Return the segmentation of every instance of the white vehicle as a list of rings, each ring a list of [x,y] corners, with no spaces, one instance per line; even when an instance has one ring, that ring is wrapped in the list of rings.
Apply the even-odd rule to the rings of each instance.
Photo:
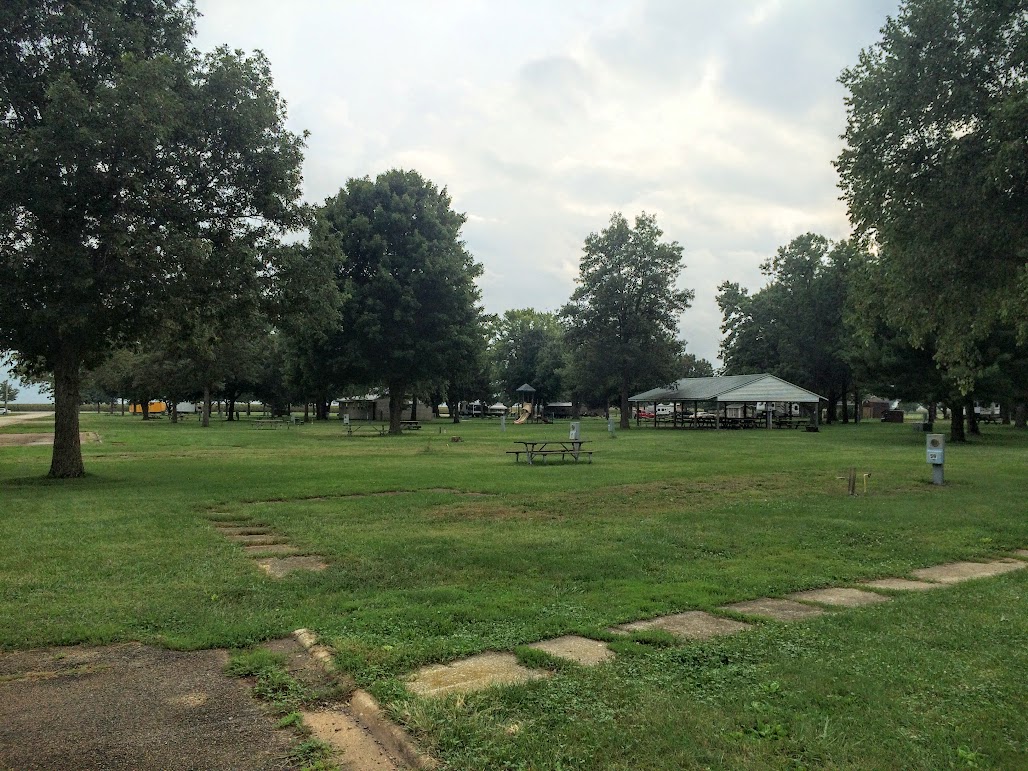
[[[757,415],[764,415],[770,406],[772,415],[776,417],[790,415],[795,417],[800,415],[800,405],[796,403],[774,402],[770,403],[762,402],[757,402],[755,406]]]
[[[8,409],[5,407],[0,407],[0,415],[4,415],[8,414]]]

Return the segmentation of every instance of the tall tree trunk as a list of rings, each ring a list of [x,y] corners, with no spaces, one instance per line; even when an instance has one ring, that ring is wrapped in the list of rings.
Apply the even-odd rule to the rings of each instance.
[[[76,478],[84,475],[79,432],[80,370],[78,357],[72,353],[63,353],[55,364],[54,375],[55,419],[55,429],[52,459],[49,476],[53,478]]]
[[[951,425],[950,442],[966,442],[966,437],[964,427],[964,418],[962,405],[958,404],[953,404],[950,409],[951,415]]]
[[[412,400],[410,420],[415,422],[417,419],[417,396],[412,394]]]
[[[251,402],[249,396],[246,403],[246,416],[249,418],[251,415]]]
[[[120,399],[121,405],[120,403],[121,411],[121,417],[125,417],[125,401],[123,397]]]
[[[1023,429],[1028,428],[1028,404],[1021,402],[1014,407],[1014,427]]]
[[[827,396],[826,414],[825,421],[828,425],[834,423],[837,415],[837,404],[838,398],[833,386],[833,388],[829,388]]]
[[[210,427],[211,407],[212,402],[210,386],[205,384],[203,391],[203,401],[201,419],[201,423],[202,427],[206,428]]]
[[[965,407],[967,415],[967,433],[973,436],[979,436],[981,435],[973,400],[969,399],[966,403]]]
[[[620,401],[620,429],[630,429],[630,418],[631,406],[629,400],[629,391],[627,379],[622,379],[620,386],[619,403]]]
[[[849,415],[848,396],[846,387],[844,385],[841,390],[842,421],[845,425],[849,423]]]
[[[450,416],[454,424],[460,424],[459,396],[456,388],[452,387],[448,387],[446,397]]]
[[[177,403],[173,399],[171,410],[171,424],[177,424],[179,419],[179,415],[177,407]]]
[[[1002,425],[1010,425],[1011,421],[1010,409],[1010,405],[1008,401],[1003,401],[1000,406],[1000,416]]]
[[[232,421],[235,419],[234,415],[235,409],[235,398],[233,397],[227,400],[227,420]]]
[[[389,434],[398,435],[401,433],[401,427],[403,403],[403,391],[402,387],[396,387],[393,383],[389,387],[390,392],[389,411]]]
[[[149,400],[145,397],[140,403],[141,410],[142,414],[142,420],[147,421],[150,419],[149,414]]]
[[[936,402],[932,401],[928,406],[928,421],[934,423],[937,418],[937,406]]]
[[[861,420],[862,414],[861,396],[859,387],[854,383],[853,390],[854,418],[855,423],[859,424]]]

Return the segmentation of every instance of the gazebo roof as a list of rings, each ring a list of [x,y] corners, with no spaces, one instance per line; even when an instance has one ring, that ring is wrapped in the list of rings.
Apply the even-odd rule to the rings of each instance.
[[[729,402],[754,402],[761,401],[807,403],[818,403],[823,397],[770,374],[751,374],[713,377],[685,378],[664,387],[652,389],[630,397],[629,402],[706,401]]]

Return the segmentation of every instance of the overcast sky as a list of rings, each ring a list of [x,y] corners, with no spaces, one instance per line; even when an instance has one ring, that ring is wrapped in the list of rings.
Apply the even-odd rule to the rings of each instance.
[[[616,210],[631,219],[642,210],[656,215],[666,239],[680,242],[686,258],[680,285],[696,291],[695,303],[682,316],[680,329],[691,351],[714,362],[720,339],[716,287],[726,279],[756,290],[763,284],[758,265],[791,238],[811,230],[838,240],[850,232],[832,161],[838,155],[845,116],[839,72],[856,61],[860,50],[877,41],[887,15],[896,13],[897,0],[521,0],[199,0],[198,47],[206,51],[221,43],[245,50],[261,49],[271,61],[276,87],[288,103],[290,128],[310,131],[304,173],[305,198],[315,204],[336,193],[348,178],[378,174],[391,168],[414,169],[451,193],[455,209],[468,215],[463,238],[485,271],[480,283],[487,312],[518,308],[557,311],[572,293],[584,237],[605,227]]]

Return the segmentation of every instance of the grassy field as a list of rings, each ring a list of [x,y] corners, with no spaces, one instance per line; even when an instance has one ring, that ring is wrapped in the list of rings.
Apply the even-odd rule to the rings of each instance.
[[[507,650],[570,631],[607,640],[609,625],[674,612],[907,572],[950,560],[984,558],[1028,546],[1025,500],[1028,432],[988,425],[982,438],[947,450],[946,486],[932,487],[921,436],[907,426],[873,423],[800,431],[627,431],[609,439],[602,421],[583,422],[595,462],[528,466],[504,454],[515,439],[566,438],[568,425],[499,427],[497,422],[436,423],[401,437],[346,437],[339,422],[260,432],[247,423],[200,426],[84,413],[82,430],[99,432],[103,443],[84,447],[88,477],[72,482],[48,482],[49,448],[0,448],[0,647],[134,640],[180,648],[241,647],[309,626],[335,647],[341,664],[383,701],[448,768],[1001,768],[1028,767],[1028,574],[1012,574],[788,626],[769,624],[735,638],[686,645],[655,634],[617,643],[614,663],[587,669],[519,651],[526,663],[555,670],[554,678],[439,702],[415,699],[402,686],[402,676],[422,665],[490,649]],[[241,517],[272,526],[304,551],[326,557],[327,571],[271,580],[211,526],[210,519]],[[848,497],[844,477],[850,466],[871,474],[865,494]],[[48,430],[36,421],[1,429],[4,433]]]

